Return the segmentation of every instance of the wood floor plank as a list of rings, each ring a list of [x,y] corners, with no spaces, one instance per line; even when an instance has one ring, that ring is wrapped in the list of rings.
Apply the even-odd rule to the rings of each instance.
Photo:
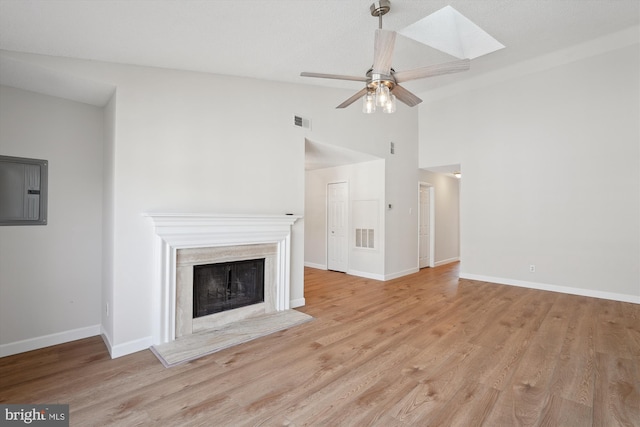
[[[593,405],[593,425],[602,426],[640,426],[640,385],[637,360],[622,359],[607,353],[597,353],[596,360],[596,376],[595,393]]]
[[[391,369],[401,360],[411,355],[415,350],[402,345],[400,349],[388,349],[366,362],[360,364],[331,383],[331,387],[318,390],[306,399],[287,411],[287,417],[296,425],[339,425],[334,423],[342,419],[342,415],[363,390],[367,389],[374,384],[385,374],[386,370]]]
[[[443,406],[433,418],[429,419],[425,426],[469,427],[487,425],[485,422],[495,403],[500,393],[499,391],[494,388],[475,382],[470,382],[463,387],[459,388],[455,395]]]
[[[563,307],[554,306],[547,313],[530,345],[523,356],[508,385],[510,393],[502,393],[496,404],[496,408],[490,415],[487,422],[494,425],[530,426],[538,425],[540,414],[544,412],[550,403],[550,385],[553,380],[562,346],[569,322]],[[554,302],[563,296],[559,294],[547,294],[548,299]]]
[[[627,333],[628,340],[627,343],[632,358],[640,361],[640,314],[637,309],[637,304],[627,303],[621,303],[622,318],[625,320],[625,326]]]
[[[592,408],[562,398],[556,395],[552,395],[549,403],[545,408],[544,412],[540,414],[540,419],[538,425],[541,427],[555,427],[559,426],[568,427],[581,427],[591,425],[591,420]]]
[[[594,300],[586,297],[565,296],[559,299],[558,305],[567,313],[569,323],[566,332],[551,386],[550,392],[564,399],[572,401],[581,405],[592,406],[595,381],[595,340],[596,321]]]
[[[447,358],[440,363],[438,367],[422,378],[414,389],[400,400],[391,410],[391,416],[411,425],[427,425],[429,420],[453,397],[464,382],[469,365],[473,363],[474,356],[481,348],[471,343],[465,346],[461,346]],[[425,374],[423,370],[421,377]]]
[[[111,360],[100,336],[0,359],[0,403],[69,403],[71,426],[340,426],[412,427],[417,426],[640,426],[640,305],[561,294],[458,278],[458,264],[449,264],[384,282],[309,268],[305,268],[305,306],[297,309],[316,318],[312,321],[172,368],[164,368],[149,350]]]
[[[528,293],[529,299],[517,299],[505,314],[494,321],[494,327],[486,329],[494,331],[495,341],[485,338],[482,342],[484,347],[489,347],[493,349],[493,358],[486,360],[478,366],[475,372],[478,376],[478,381],[502,391],[509,386],[512,377],[520,366],[525,355],[536,338],[540,336],[539,328],[552,306],[552,298],[557,297],[552,294],[547,295],[543,302],[543,295]],[[545,338],[541,337],[539,341],[544,342]]]
[[[60,348],[52,347],[11,356],[0,358],[0,368],[4,374],[2,380],[3,385],[9,386],[21,383],[28,383],[35,379],[50,374],[50,364],[56,364],[59,370],[72,370],[80,366],[92,365],[101,360],[108,360],[110,356],[102,351],[105,347],[103,340],[99,337],[94,337],[84,340],[74,341]]]
[[[636,356],[637,348],[634,352],[635,344],[635,340],[629,340],[629,326],[638,331],[637,317],[627,314],[625,308],[629,303],[604,300],[599,305],[599,312],[597,318],[599,322],[595,343],[597,352],[610,354],[622,358],[632,358]]]

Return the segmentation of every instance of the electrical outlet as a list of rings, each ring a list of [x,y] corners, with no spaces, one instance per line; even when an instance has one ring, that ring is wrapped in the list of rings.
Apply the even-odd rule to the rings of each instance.
[[[536,271],[536,266],[532,264],[529,267],[529,271],[533,273],[534,272]]]

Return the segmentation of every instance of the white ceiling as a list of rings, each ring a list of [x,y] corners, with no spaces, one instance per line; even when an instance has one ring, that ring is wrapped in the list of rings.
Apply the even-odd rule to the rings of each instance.
[[[72,80],[49,70],[39,68],[12,57],[11,51],[205,72],[303,84],[322,85],[360,90],[362,83],[299,77],[301,71],[353,75],[363,75],[372,64],[374,33],[379,21],[370,15],[372,0],[4,0],[0,0],[0,73],[0,83],[103,106],[115,88],[96,82]],[[409,82],[404,85],[413,92],[420,93],[522,62],[532,58],[635,26],[640,24],[640,0],[391,0],[391,10],[383,19],[384,29],[400,30],[449,4],[507,47],[471,61],[471,71]],[[451,61],[456,58],[414,40],[398,35],[393,60],[394,70],[399,71]],[[307,168],[313,168],[348,161],[369,161],[366,156],[353,159],[353,153],[327,153],[321,146],[311,144]],[[344,100],[336,98],[336,105]]]
[[[361,83],[299,77],[301,71],[357,75],[363,75],[371,65],[373,54],[373,37],[379,21],[370,15],[370,0],[0,0],[0,49],[14,51],[234,75],[270,80],[360,89]],[[391,10],[383,19],[385,29],[399,30],[448,5],[452,6],[503,44],[507,48],[473,60],[472,71],[406,83],[407,89],[419,92],[471,77],[559,49],[637,25],[640,21],[640,0],[391,0]],[[392,67],[398,71],[449,61],[455,58],[408,38],[398,36]]]

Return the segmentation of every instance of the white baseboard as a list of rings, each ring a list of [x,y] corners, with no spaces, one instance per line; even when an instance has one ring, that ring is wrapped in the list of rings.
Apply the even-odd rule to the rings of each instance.
[[[112,343],[111,345],[112,340],[109,334],[105,331],[104,327],[102,327],[101,330],[101,336],[110,355],[111,355],[112,351]]]
[[[417,267],[409,269],[403,271],[389,274],[385,275],[384,280],[390,280],[416,273],[419,271],[419,270],[420,269]]]
[[[349,270],[345,273],[347,274],[355,276],[360,277],[377,280],[381,281],[385,281],[384,275],[374,273],[358,271],[356,270]]]
[[[420,270],[416,267],[404,271],[393,273],[386,275],[349,269],[346,274],[359,277],[381,281],[385,281],[390,280],[401,277],[418,272]],[[308,266],[314,268],[320,268],[318,267]],[[322,268],[322,269],[326,270],[326,268]]]
[[[319,264],[307,262],[304,262],[304,266],[307,267],[324,270],[327,270],[327,266],[323,264]]]
[[[112,359],[124,356],[140,351],[149,349],[152,345],[152,337],[145,337],[139,339],[130,341],[125,343],[116,345],[112,345],[106,341],[107,346]]]
[[[0,345],[0,357],[3,357],[60,344],[86,338],[99,335],[101,334],[101,325],[94,325],[92,326],[84,327],[43,336],[28,339]]]
[[[393,273],[386,275],[361,271],[350,269],[346,272],[346,274],[375,280],[384,281],[393,279],[418,272],[420,270],[417,268],[413,268],[401,272]],[[305,261],[304,266],[307,267],[314,268],[323,270],[327,270],[327,266],[325,265],[310,263]]]
[[[436,267],[447,264],[457,262],[459,261],[459,257],[453,257],[455,258],[451,258],[434,262],[434,267]]]
[[[306,302],[305,298],[304,297],[302,298],[295,299],[290,301],[290,306],[291,308],[295,308],[305,306]]]
[[[640,296],[615,293],[586,289],[533,282],[495,277],[464,273],[459,274],[460,278],[521,287],[540,290],[564,293],[567,294],[583,296],[631,303],[640,304]]]

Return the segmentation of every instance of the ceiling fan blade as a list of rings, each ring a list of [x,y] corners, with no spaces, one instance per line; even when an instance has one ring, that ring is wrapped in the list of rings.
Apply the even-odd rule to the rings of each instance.
[[[459,72],[469,70],[470,66],[470,59],[464,59],[462,60],[454,61],[446,63],[428,66],[411,70],[402,71],[394,73],[395,80],[400,83],[412,80]]]
[[[346,80],[365,82],[368,80],[366,76],[351,76],[347,75],[329,74],[320,73],[306,72],[302,72],[299,76],[307,77],[311,77],[331,79]]]
[[[418,97],[400,85],[396,84],[391,92],[395,95],[397,99],[411,107],[416,106],[423,101]]]
[[[392,59],[396,35],[396,32],[377,28],[375,37],[373,71],[372,73],[389,75],[390,73]]]
[[[367,88],[365,87],[336,107],[337,108],[345,108],[364,96],[367,92]]]

